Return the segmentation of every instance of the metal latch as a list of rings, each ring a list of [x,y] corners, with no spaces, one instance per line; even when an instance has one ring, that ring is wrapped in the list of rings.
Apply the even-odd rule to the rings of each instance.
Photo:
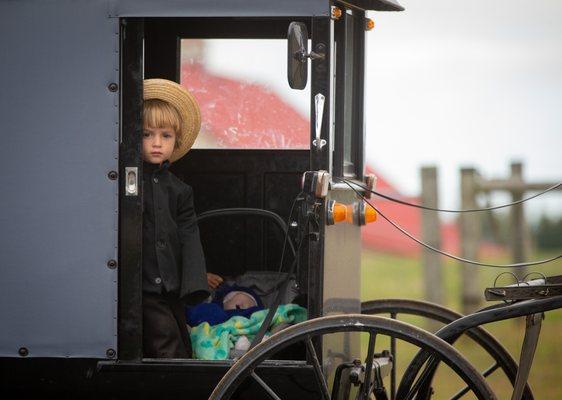
[[[138,196],[138,167],[125,167],[125,175],[126,179],[125,186],[125,196]]]
[[[330,182],[331,178],[330,174],[324,170],[320,170],[318,171],[308,171],[304,172],[302,178],[301,183],[301,187],[304,192],[310,194],[319,199],[323,199],[327,196]]]
[[[319,93],[315,95],[315,138],[312,142],[313,146],[319,151],[327,144],[326,140],[321,138],[322,122],[324,110],[325,98],[323,94]]]

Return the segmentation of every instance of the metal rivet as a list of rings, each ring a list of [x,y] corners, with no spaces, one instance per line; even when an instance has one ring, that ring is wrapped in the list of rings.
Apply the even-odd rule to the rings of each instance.
[[[18,353],[20,356],[25,357],[29,354],[28,349],[25,347],[21,347],[20,349],[19,347]]]
[[[110,348],[106,352],[107,357],[110,358],[114,358],[116,353],[115,354],[115,350]]]
[[[108,174],[108,178],[111,180],[116,180],[118,176],[118,173],[115,171],[110,171]]]
[[[108,90],[111,92],[117,92],[118,90],[118,85],[115,83],[110,83],[108,86]]]
[[[113,269],[115,269],[117,266],[117,261],[112,259],[110,259],[107,263],[108,268]]]

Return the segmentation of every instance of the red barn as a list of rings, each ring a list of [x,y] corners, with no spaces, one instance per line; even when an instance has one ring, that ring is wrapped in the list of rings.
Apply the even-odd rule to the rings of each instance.
[[[198,145],[205,147],[266,149],[274,148],[309,149],[309,120],[305,118],[275,93],[258,84],[250,84],[233,79],[213,75],[206,70],[201,62],[183,62],[181,68],[181,83],[192,92],[200,104],[202,116],[202,134]],[[381,217],[377,221],[363,228],[363,242],[365,248],[413,256],[419,254],[421,247],[396,229]],[[372,201],[384,214],[419,239],[421,231],[421,214],[419,209],[408,207],[374,196]],[[442,248],[446,251],[458,253],[459,236],[456,224],[443,224],[442,229]],[[393,185],[367,165],[367,172],[378,176],[377,191],[415,203],[420,200],[402,196]]]

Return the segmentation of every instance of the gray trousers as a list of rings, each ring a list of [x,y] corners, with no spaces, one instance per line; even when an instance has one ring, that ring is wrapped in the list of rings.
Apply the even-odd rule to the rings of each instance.
[[[143,354],[145,358],[191,358],[192,354],[191,343],[186,323],[184,305],[177,297],[167,294],[155,294],[143,292]]]

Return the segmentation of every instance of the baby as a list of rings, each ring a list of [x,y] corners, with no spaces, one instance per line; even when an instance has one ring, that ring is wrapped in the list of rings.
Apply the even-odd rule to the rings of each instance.
[[[187,323],[191,326],[196,326],[207,321],[210,325],[216,325],[224,322],[234,316],[250,317],[252,313],[264,309],[264,306],[260,298],[252,289],[235,285],[232,286],[224,284],[216,290],[210,303],[203,303],[187,309],[186,313]]]

